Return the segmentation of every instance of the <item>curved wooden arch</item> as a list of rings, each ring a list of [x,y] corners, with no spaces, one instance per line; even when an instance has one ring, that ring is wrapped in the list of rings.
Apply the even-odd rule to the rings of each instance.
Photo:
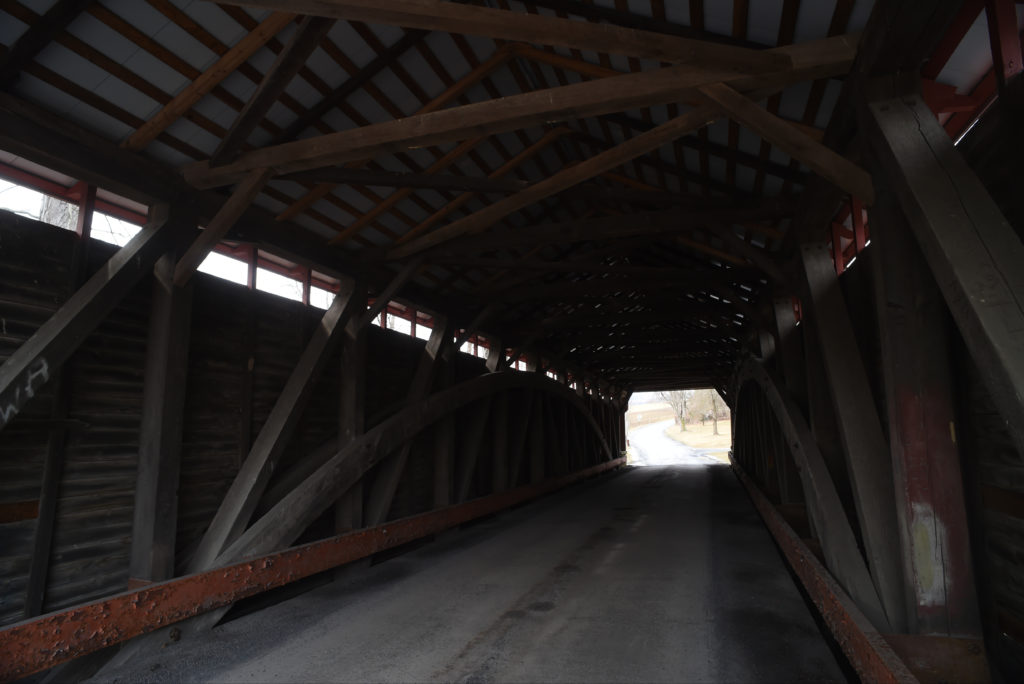
[[[262,516],[216,558],[216,565],[221,566],[250,556],[268,553],[289,544],[352,485],[388,454],[432,424],[474,401],[514,389],[535,389],[563,399],[578,410],[597,437],[597,441],[608,460],[615,458],[598,424],[581,398],[567,388],[537,374],[502,372],[477,377],[432,395],[423,401],[402,409],[344,447]]]
[[[781,390],[764,366],[754,358],[748,358],[738,367],[732,383],[735,392],[736,414],[734,421],[734,444],[744,443],[740,431],[746,429],[750,421],[743,421],[741,394],[745,392],[755,391],[764,398],[785,438],[786,445],[798,469],[806,501],[808,514],[819,538],[827,567],[875,626],[882,631],[889,630],[889,621],[883,609],[878,593],[863,557],[859,552],[855,536],[842,505],[833,481],[813,435],[795,402]],[[753,443],[760,441],[759,435],[753,435]]]

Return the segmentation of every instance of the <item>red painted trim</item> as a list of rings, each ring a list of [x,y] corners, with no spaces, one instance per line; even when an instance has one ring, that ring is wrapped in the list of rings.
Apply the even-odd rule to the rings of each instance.
[[[21,169],[0,162],[0,177],[18,185],[76,204],[80,201],[82,195],[81,191],[82,183],[77,184],[69,188]],[[97,198],[95,204],[95,211],[141,226],[146,224],[147,217],[131,209]]]
[[[984,0],[968,0],[963,5],[957,16],[953,21],[925,64],[921,71],[923,77],[932,80],[936,79],[956,49],[962,41],[967,32],[977,19],[985,4]]]
[[[231,603],[444,530],[480,517],[496,513],[623,465],[626,459],[618,458],[565,476],[362,530],[308,544],[225,567],[164,582],[16,624],[0,630],[0,681],[8,682]]]
[[[986,0],[986,13],[994,68],[1000,89],[1011,79],[1022,71],[1022,54],[1021,41],[1018,34],[1017,17],[1014,0]]]
[[[861,200],[851,197],[850,199],[853,230],[853,237],[857,254],[863,251],[866,245],[865,217],[863,204]]]

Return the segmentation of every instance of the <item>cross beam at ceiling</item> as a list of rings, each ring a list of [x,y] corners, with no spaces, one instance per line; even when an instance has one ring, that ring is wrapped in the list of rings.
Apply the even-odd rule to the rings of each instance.
[[[611,25],[577,21],[544,15],[520,13],[435,0],[229,0],[228,4],[259,7],[370,23],[398,25],[406,27],[488,37],[500,40],[529,42],[643,58],[672,63],[718,64],[747,73],[757,73],[790,66],[786,55]]]
[[[243,154],[233,163],[212,169],[206,161],[185,166],[186,179],[196,187],[209,188],[234,182],[252,168],[271,167],[279,174],[312,169],[422,146],[462,140],[478,135],[487,135],[543,124],[683,100],[695,101],[699,96],[696,87],[710,83],[725,82],[738,91],[746,93],[764,88],[772,91],[794,82],[840,75],[849,68],[855,53],[854,41],[845,36],[774,50],[792,57],[796,67],[753,76],[724,69],[703,69],[686,66],[677,66],[541,90],[447,109],[255,150]]]

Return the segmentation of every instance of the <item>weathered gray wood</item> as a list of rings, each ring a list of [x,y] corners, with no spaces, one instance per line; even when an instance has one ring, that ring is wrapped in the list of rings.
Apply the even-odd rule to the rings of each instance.
[[[486,369],[490,372],[498,372],[506,370],[504,354],[504,346],[500,338],[492,337],[488,339],[490,346],[485,363]]]
[[[346,445],[363,434],[366,426],[366,380],[368,328],[362,327],[346,336],[342,347],[339,410],[339,432],[336,446],[329,453],[337,452],[337,447]],[[363,521],[363,500],[364,482],[362,480],[350,484],[335,508],[335,524],[337,533],[362,527]],[[353,311],[362,311],[366,309],[367,293],[364,285],[357,283],[353,291]],[[311,468],[310,473],[322,464],[322,462]],[[299,484],[304,477],[291,486]]]
[[[737,372],[736,388],[740,390],[747,379],[756,383],[765,396],[786,436],[791,453],[799,468],[809,515],[818,534],[829,570],[850,594],[879,631],[890,631],[891,627],[872,579],[858,548],[857,542],[838,497],[832,479],[818,450],[815,440],[795,403],[779,387],[763,367],[753,359],[747,359]]]
[[[243,215],[272,176],[271,169],[259,169],[250,172],[242,179],[227,200],[181,257],[176,267],[174,281],[179,286],[185,285],[209,254]]]
[[[956,440],[953,363],[949,340],[952,323],[938,288],[891,191],[883,190],[869,216],[873,239],[871,264],[873,271],[888,413],[888,421],[905,583],[909,633],[982,637],[981,623],[975,586],[960,456]]]
[[[487,433],[490,425],[491,409],[493,398],[490,397],[480,403],[476,410],[471,413],[472,417],[469,424],[462,426],[457,467],[457,481],[456,502],[463,502],[467,500],[479,461],[483,454],[484,437]]]
[[[898,539],[892,533],[897,523],[891,461],[888,446],[881,427],[864,364],[856,345],[856,340],[828,247],[824,245],[808,245],[801,248],[801,260],[806,289],[804,306],[813,310],[813,329],[824,366],[842,444],[869,567],[890,624],[897,632],[905,627],[905,607]]]
[[[166,204],[154,208],[151,220],[131,241],[123,247],[27,340],[0,367],[0,431],[6,426],[38,391],[59,369],[67,359],[142,277],[150,271],[157,260],[173,242],[175,237],[185,234],[181,225],[171,219]]]
[[[406,396],[406,405],[416,404],[429,395],[446,346],[452,344],[453,328],[451,321],[438,315],[434,320],[434,327],[422,353],[416,372]],[[366,504],[366,525],[373,526],[385,521],[406,464],[411,446],[411,441],[402,443],[397,452],[383,463],[371,486]]]
[[[787,390],[800,406],[806,401],[806,376],[804,359],[802,334],[797,325],[792,298],[783,296],[773,299],[773,319],[779,363]]]
[[[795,66],[764,74],[747,75],[725,68],[670,67],[578,83],[441,110],[246,152],[230,164],[211,168],[206,160],[184,168],[185,177],[194,187],[205,188],[231,184],[255,168],[273,168],[283,174],[368,158],[425,145],[464,140],[474,135],[488,135],[536,125],[694,98],[696,86],[722,81],[747,94],[769,93],[795,82],[845,73],[854,58],[855,44],[850,36],[837,36],[825,40],[773,49],[771,53],[791,58]]]
[[[455,424],[455,415],[450,415],[438,421],[434,429],[434,476],[433,481],[434,503],[435,508],[447,506],[458,500],[457,495],[452,496],[455,491],[455,457],[456,453]],[[455,364],[451,361],[447,361],[442,364],[437,383],[438,390],[446,389],[454,384],[455,372]],[[451,345],[446,350],[451,351]]]
[[[342,484],[355,481],[387,455],[441,418],[485,397],[512,390],[543,391],[570,402],[580,412],[584,411],[581,401],[563,388],[533,374],[519,373],[496,373],[483,375],[410,405],[384,421],[338,452],[333,458],[251,526],[234,544],[222,553],[216,564],[222,565],[241,558],[281,548],[295,539],[314,520],[340,496]],[[602,454],[610,460],[611,452],[594,420],[588,416],[587,422]]]
[[[485,193],[506,194],[524,189],[529,183],[525,181],[504,178],[496,179],[436,173],[402,173],[341,166],[335,166],[285,175],[284,179],[309,182],[358,185],[362,186],[425,189],[445,191],[463,191]]]
[[[247,524],[297,423],[313,385],[340,339],[347,322],[354,313],[352,290],[343,290],[326,312],[291,374],[254,443],[246,460],[225,496],[189,566],[192,572],[209,569],[223,549],[240,534]]]
[[[169,252],[158,261],[154,271],[154,283],[147,344],[138,469],[136,481],[129,578],[139,581],[159,581],[174,577],[177,504],[191,321],[192,286],[176,287],[173,281],[176,252]]]
[[[870,145],[897,194],[901,206],[967,346],[1019,450],[1024,450],[1024,268],[1024,245],[918,94],[901,94],[897,96],[883,95],[869,103],[865,119]]]
[[[508,490],[509,466],[509,412],[508,408],[509,398],[508,394],[503,393],[495,397],[493,401],[492,420],[492,434],[493,438],[492,447],[492,492],[496,493]]]
[[[211,158],[211,165],[217,165],[231,160],[244,144],[249,134],[253,131],[298,72],[305,66],[307,60],[334,24],[332,19],[306,16],[299,20],[296,29],[276,58],[273,64],[236,118],[234,123],[222,139]]]
[[[388,283],[375,297],[373,303],[361,318],[353,319],[350,325],[350,336],[357,329],[370,324],[386,307],[391,300],[418,272],[422,264],[422,259],[412,259],[403,266]]]
[[[45,598],[52,548],[52,541],[57,515],[58,502],[66,455],[67,429],[62,426],[50,431],[42,474],[39,498],[39,511],[33,536],[32,553],[26,585],[23,615],[27,619],[41,614]],[[68,277],[68,293],[73,294],[85,280],[96,194],[96,186],[90,185],[79,205],[79,213],[76,231],[78,238],[72,254],[71,267]],[[69,414],[72,394],[72,383],[70,375],[65,371],[58,373],[54,383],[54,395],[51,418],[58,421],[66,420]]]
[[[534,420],[534,414],[535,392],[527,391],[510,400],[515,410],[514,414],[510,412],[509,420],[518,427],[512,431],[513,435],[509,451],[509,469],[508,484],[509,488],[514,488],[519,485],[523,459],[529,433],[535,427]]]
[[[546,431],[549,421],[546,414],[547,397],[541,393],[537,393],[532,409],[533,414],[530,422],[527,446],[529,450],[529,483],[535,483],[544,479],[546,472],[547,446]],[[605,435],[603,422],[598,421],[603,435]],[[537,374],[541,372],[538,365]]]

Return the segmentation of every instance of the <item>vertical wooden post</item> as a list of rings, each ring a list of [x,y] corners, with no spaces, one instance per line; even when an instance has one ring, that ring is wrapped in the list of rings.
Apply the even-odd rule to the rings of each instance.
[[[303,279],[302,283],[303,287],[302,296],[302,303],[306,306],[310,306],[310,301],[312,284],[311,280],[312,276],[312,269],[307,267],[303,269]]]
[[[786,388],[800,407],[806,406],[807,387],[804,363],[803,342],[801,331],[798,327],[791,297],[781,296],[773,299],[774,321],[774,330],[777,342],[779,366],[784,378]]]
[[[382,462],[370,490],[366,508],[366,523],[371,526],[383,522],[386,518],[406,464],[412,443],[411,439]],[[419,402],[429,395],[438,365],[442,360],[446,348],[453,343],[453,325],[451,321],[437,315],[431,335],[423,351],[407,397],[409,402]]]
[[[529,479],[532,484],[542,481],[545,475],[546,444],[545,433],[547,422],[545,415],[546,396],[537,390],[533,405],[533,416],[530,422],[529,431]]]
[[[455,415],[449,415],[437,422],[434,429],[434,477],[433,481],[434,503],[435,508],[445,507],[453,503],[453,490],[455,463]],[[438,373],[437,391],[448,388],[453,384],[455,377],[455,354],[452,358],[442,362],[442,367]]]
[[[535,426],[534,411],[535,391],[527,389],[514,396],[518,400],[515,405],[515,411],[510,413],[509,419],[515,416],[516,422],[513,426],[509,457],[510,463],[508,484],[511,489],[519,486],[524,450],[527,444],[527,439],[531,431]]]
[[[342,346],[339,409],[338,449],[342,448],[365,432],[367,344],[367,326],[359,324],[361,314],[355,314],[350,320]],[[361,528],[363,524],[363,499],[364,481],[360,479],[349,487],[335,506],[335,528],[338,533]],[[357,284],[353,292],[353,306],[355,311],[362,312],[366,310],[367,294],[365,285]]]
[[[25,602],[23,613],[25,618],[37,616],[42,612],[45,594],[60,485],[65,457],[67,434],[66,428],[56,427],[50,433],[43,470],[39,501],[39,512],[33,537],[33,549],[26,588]],[[80,200],[76,229],[79,238],[74,246],[68,283],[69,294],[73,294],[85,280],[96,194],[96,186],[86,185]],[[54,389],[54,401],[50,416],[56,421],[66,420],[70,406],[71,382],[68,371],[64,369],[56,379]]]
[[[488,354],[485,364],[488,372],[500,372],[509,369],[504,363],[504,347],[500,339],[496,338],[490,338]]]
[[[911,633],[981,637],[981,627],[971,562],[971,554],[954,416],[952,360],[948,341],[952,325],[943,300],[894,197],[883,191],[871,211],[871,225],[876,228],[873,261],[881,339],[900,537],[903,548],[903,570],[907,586],[908,628]]]
[[[870,571],[892,629],[900,632],[906,624],[903,585],[898,542],[891,533],[897,524],[891,461],[862,359],[856,345],[853,329],[827,246],[823,245],[805,245],[800,250],[807,295],[804,302],[813,309],[813,326],[828,380],[832,403],[834,407]]]
[[[182,287],[173,284],[177,253],[171,250],[156,263],[147,345],[138,470],[136,485],[129,576],[132,583],[145,583],[170,579],[174,574],[175,544],[177,524],[177,502],[191,322],[192,280]]]
[[[494,398],[493,403],[492,420],[493,428],[492,432],[493,438],[492,493],[498,493],[504,491],[509,488],[509,446],[509,396],[508,392],[503,392]],[[490,356],[495,356],[492,347],[492,352]]]
[[[456,501],[461,503],[467,499],[481,454],[481,449],[488,424],[491,410],[492,398],[487,398],[479,403],[479,406],[470,412],[470,422],[460,432],[462,437],[460,441],[456,483],[457,487],[456,496]]]

